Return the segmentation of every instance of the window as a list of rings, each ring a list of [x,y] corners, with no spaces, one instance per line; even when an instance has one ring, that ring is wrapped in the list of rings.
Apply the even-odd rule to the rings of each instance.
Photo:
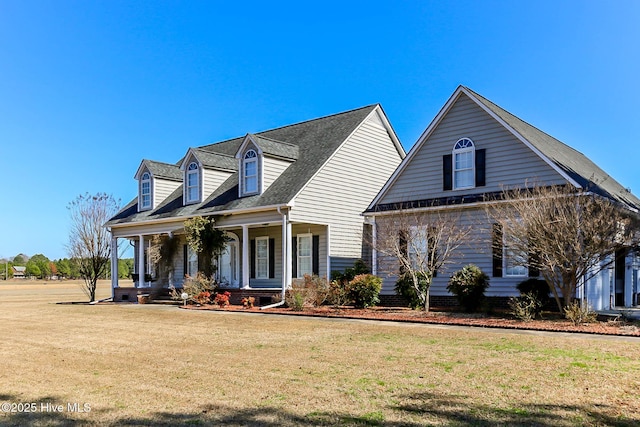
[[[503,244],[504,277],[526,277],[528,273],[527,263],[528,259],[528,253],[523,253],[514,248],[509,237],[505,234]]]
[[[306,274],[313,275],[313,259],[312,238],[312,234],[301,234],[297,236],[297,277],[301,278]]]
[[[248,150],[244,156],[243,165],[243,190],[244,194],[254,193],[258,192],[258,160],[257,153],[253,150]]]
[[[473,142],[467,138],[462,138],[456,142],[453,151],[453,173],[454,189],[458,189],[471,188],[475,186],[475,171],[474,167],[475,163],[475,148]]]
[[[256,266],[255,264],[256,278],[259,279],[269,279],[269,237],[258,237],[254,240],[256,240],[256,260],[255,258]]]
[[[187,245],[187,264],[186,262],[187,271],[185,272],[188,276],[196,278],[198,269],[198,255],[191,247]]]
[[[188,203],[193,202],[198,202],[200,197],[199,184],[199,169],[197,163],[193,162],[188,165],[187,172],[186,198]]]
[[[141,201],[140,205],[141,209],[147,209],[151,207],[151,177],[149,172],[145,172],[141,177],[140,183],[141,187],[140,191]]]

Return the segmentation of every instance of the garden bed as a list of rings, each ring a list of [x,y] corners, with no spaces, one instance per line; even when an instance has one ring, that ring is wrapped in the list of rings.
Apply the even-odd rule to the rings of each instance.
[[[258,308],[245,309],[241,306],[229,306],[222,308],[215,305],[207,305],[199,306],[192,305],[181,308],[204,310],[230,311],[307,316],[373,320],[467,326],[491,328],[499,328],[562,332],[571,332],[609,335],[640,336],[640,322],[625,322],[621,320],[605,320],[576,326],[556,313],[545,313],[542,320],[537,320],[526,322],[517,320],[505,313],[491,314],[464,313],[445,311],[432,311],[428,313],[406,308],[384,307],[374,307],[366,309],[357,309],[350,307],[337,307],[324,306],[316,308],[308,307],[300,311],[279,307],[262,310]]]

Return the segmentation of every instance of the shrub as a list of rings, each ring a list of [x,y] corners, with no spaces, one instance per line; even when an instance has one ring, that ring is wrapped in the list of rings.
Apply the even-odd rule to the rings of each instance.
[[[332,305],[337,307],[342,306],[348,305],[351,301],[348,289],[348,283],[343,283],[342,281],[334,280],[329,284],[329,292],[327,297],[327,301]]]
[[[540,307],[536,314],[539,315],[542,309],[542,307],[548,303],[550,299],[550,290],[549,286],[546,281],[532,278],[525,280],[518,284],[517,288],[522,297],[525,294],[532,294],[540,303]]]
[[[447,290],[456,296],[459,303],[464,310],[468,312],[476,311],[481,305],[484,299],[484,293],[489,285],[489,278],[486,274],[482,272],[480,268],[472,264],[469,264],[458,271],[451,277],[447,286]]]
[[[297,307],[301,310],[303,306],[312,306],[316,307],[321,305],[326,301],[329,294],[329,286],[325,278],[321,278],[316,275],[304,275],[303,279],[295,279],[292,283],[292,287],[285,293],[285,301],[287,305],[293,308]]]
[[[379,277],[369,274],[362,274],[355,277],[348,283],[348,294],[353,301],[356,308],[364,308],[376,305],[379,301],[379,296],[382,286],[382,281]]]
[[[255,299],[256,298],[251,296],[249,297],[245,297],[241,299],[241,302],[243,306],[243,308],[247,309],[254,308]]]
[[[597,317],[597,313],[591,309],[591,308],[588,304],[583,305],[578,301],[574,301],[570,304],[564,308],[565,317],[569,320],[575,325],[579,325],[585,323],[591,323],[596,321]]]
[[[216,295],[214,299],[214,303],[218,304],[220,308],[226,307],[230,304],[229,299],[231,295],[230,292],[226,291],[222,293],[216,293]]]
[[[511,298],[508,303],[511,310],[511,314],[518,319],[527,322],[533,320],[540,312],[542,304],[535,294],[532,292],[522,294],[519,298]]]
[[[197,295],[194,298],[197,303],[202,305],[211,303],[210,302],[210,298],[211,294],[207,291],[202,291],[204,292],[201,292]]]
[[[187,302],[192,303],[198,303],[197,296],[205,292],[213,292],[214,288],[212,280],[208,278],[202,273],[199,271],[195,277],[186,276],[184,283],[182,288],[171,288],[171,297],[175,300],[182,300],[182,293],[186,293],[188,295]]]
[[[351,281],[358,275],[371,273],[368,267],[364,261],[360,259],[357,259],[352,267],[348,268],[343,272],[337,271],[331,271],[331,281],[336,281],[341,282],[345,286]]]
[[[396,293],[406,299],[412,309],[424,308],[424,304],[419,297],[410,274],[406,273],[401,275],[396,283],[395,288]],[[417,273],[419,285],[418,286],[426,292],[426,290],[431,284],[431,280],[425,273]]]

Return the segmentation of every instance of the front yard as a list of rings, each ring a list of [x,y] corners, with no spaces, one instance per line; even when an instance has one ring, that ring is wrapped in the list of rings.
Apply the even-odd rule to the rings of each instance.
[[[462,330],[435,328],[424,324],[380,323],[179,309],[174,306],[140,305],[57,305],[52,302],[84,299],[74,284],[8,286],[0,284],[0,330],[3,335],[3,369],[0,378],[1,402],[17,404],[0,413],[0,425],[87,425],[369,425],[503,425],[524,424],[550,426],[593,425],[637,425],[640,421],[640,339],[630,338],[572,335],[545,336],[512,334],[493,329]],[[26,412],[19,404],[36,403],[36,412]],[[107,283],[100,284],[99,296],[109,292]]]

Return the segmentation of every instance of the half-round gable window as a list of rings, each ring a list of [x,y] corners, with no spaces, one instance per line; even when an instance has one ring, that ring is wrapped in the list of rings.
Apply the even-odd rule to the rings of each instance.
[[[475,186],[475,146],[472,140],[468,138],[460,138],[454,146],[452,154],[453,159],[453,170],[454,180],[453,178],[454,189],[458,189],[471,188]]]
[[[140,197],[141,201],[140,206],[143,209],[147,209],[151,207],[151,176],[149,172],[144,172],[140,179]]]
[[[244,154],[243,165],[243,182],[242,180],[244,194],[250,194],[258,192],[258,156],[255,150],[249,150]]]
[[[197,163],[193,162],[187,167],[186,192],[187,202],[195,202],[199,201],[199,197],[200,193],[199,186],[200,179],[199,178],[199,168]]]

